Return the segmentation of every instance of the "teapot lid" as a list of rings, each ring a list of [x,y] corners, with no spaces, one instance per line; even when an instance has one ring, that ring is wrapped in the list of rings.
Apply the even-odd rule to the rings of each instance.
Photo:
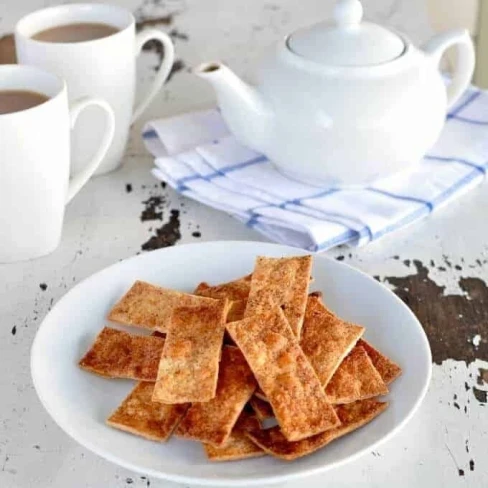
[[[405,49],[405,44],[402,38],[393,32],[379,25],[367,22],[362,22],[363,14],[363,8],[360,0],[337,0],[334,11],[334,20],[330,22],[323,22],[297,31],[290,35],[287,41],[288,48],[298,55],[321,64],[352,67],[357,66],[370,66],[385,63],[401,56]]]

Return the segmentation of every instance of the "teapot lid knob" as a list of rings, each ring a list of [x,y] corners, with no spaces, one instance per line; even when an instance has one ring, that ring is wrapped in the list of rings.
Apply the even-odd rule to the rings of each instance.
[[[362,20],[363,16],[363,8],[361,2],[358,0],[337,0],[334,10],[334,17],[337,25],[344,28],[356,26],[360,24]]]

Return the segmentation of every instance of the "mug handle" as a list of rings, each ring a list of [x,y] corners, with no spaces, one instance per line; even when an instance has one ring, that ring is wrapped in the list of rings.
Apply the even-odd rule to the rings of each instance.
[[[156,95],[170,74],[174,59],[174,46],[169,36],[163,32],[155,29],[147,29],[136,35],[136,42],[135,55],[138,56],[142,50],[143,46],[150,40],[160,41],[164,49],[164,57],[151,87],[148,92],[139,104],[134,110],[131,123],[134,123],[142,114]]]
[[[450,84],[447,88],[447,97],[448,109],[454,105],[468,87],[473,75],[475,66],[475,54],[473,42],[468,31],[463,29],[459,29],[446,32],[438,35],[424,45],[424,50],[427,55],[431,57],[437,66],[446,50],[453,46],[457,47],[457,64]]]
[[[105,130],[99,147],[91,159],[81,171],[71,178],[68,189],[66,204],[70,202],[73,197],[77,194],[97,169],[108,150],[112,142],[114,135],[115,124],[113,111],[110,105],[104,100],[97,98],[90,98],[86,97],[78,100],[70,107],[70,127],[73,130],[79,115],[83,110],[89,106],[97,106],[105,112],[107,121]]]

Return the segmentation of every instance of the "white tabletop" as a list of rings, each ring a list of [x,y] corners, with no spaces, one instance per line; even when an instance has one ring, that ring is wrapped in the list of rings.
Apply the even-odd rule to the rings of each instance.
[[[29,351],[36,329],[49,309],[74,284],[106,266],[137,253],[159,231],[160,238],[150,241],[163,245],[222,239],[262,240],[261,236],[228,216],[179,196],[150,177],[151,159],[141,143],[139,124],[133,130],[123,167],[117,172],[93,179],[68,207],[61,246],[52,255],[32,262],[0,266],[0,487],[7,488],[177,487],[172,483],[149,479],[117,467],[80,447],[58,428],[42,408],[32,386],[29,369]],[[419,486],[488,487],[488,473],[485,462],[488,433],[487,397],[488,383],[488,263],[487,188],[484,184],[463,199],[417,225],[359,250],[338,249],[328,253],[385,281],[405,299],[424,324],[430,338],[435,360],[431,388],[418,414],[401,434],[355,463],[322,476],[285,486],[386,488]],[[147,120],[210,105],[214,97],[209,87],[188,73],[186,67],[208,59],[221,59],[252,80],[255,62],[264,49],[289,30],[328,15],[332,0],[229,1],[209,0],[145,0],[137,11],[137,0],[118,1],[147,19],[159,18],[161,28],[174,33],[177,52],[185,67],[176,73],[143,118]],[[420,42],[429,34],[422,0],[372,0],[363,2],[369,15],[401,29]],[[0,32],[7,34],[20,15],[51,2],[32,0],[11,3],[1,14]],[[150,79],[159,56],[147,51],[140,60],[141,85]],[[146,215],[161,213],[155,220],[142,221],[143,210]]]

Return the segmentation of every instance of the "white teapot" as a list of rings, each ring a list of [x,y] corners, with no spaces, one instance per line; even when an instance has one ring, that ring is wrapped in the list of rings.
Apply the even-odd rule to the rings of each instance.
[[[266,155],[280,171],[292,178],[318,186],[337,187],[354,187],[367,185],[373,181],[412,168],[435,143],[445,122],[447,109],[453,105],[467,87],[473,75],[475,61],[473,44],[467,31],[455,30],[437,36],[418,49],[404,36],[372,23],[362,21],[363,9],[359,0],[337,0],[333,21],[301,29],[287,36],[262,66],[257,87],[250,87],[220,62],[201,64],[194,72],[214,85],[221,112],[230,129],[240,142]],[[446,49],[457,45],[457,66],[448,87],[439,70],[439,63]]]

